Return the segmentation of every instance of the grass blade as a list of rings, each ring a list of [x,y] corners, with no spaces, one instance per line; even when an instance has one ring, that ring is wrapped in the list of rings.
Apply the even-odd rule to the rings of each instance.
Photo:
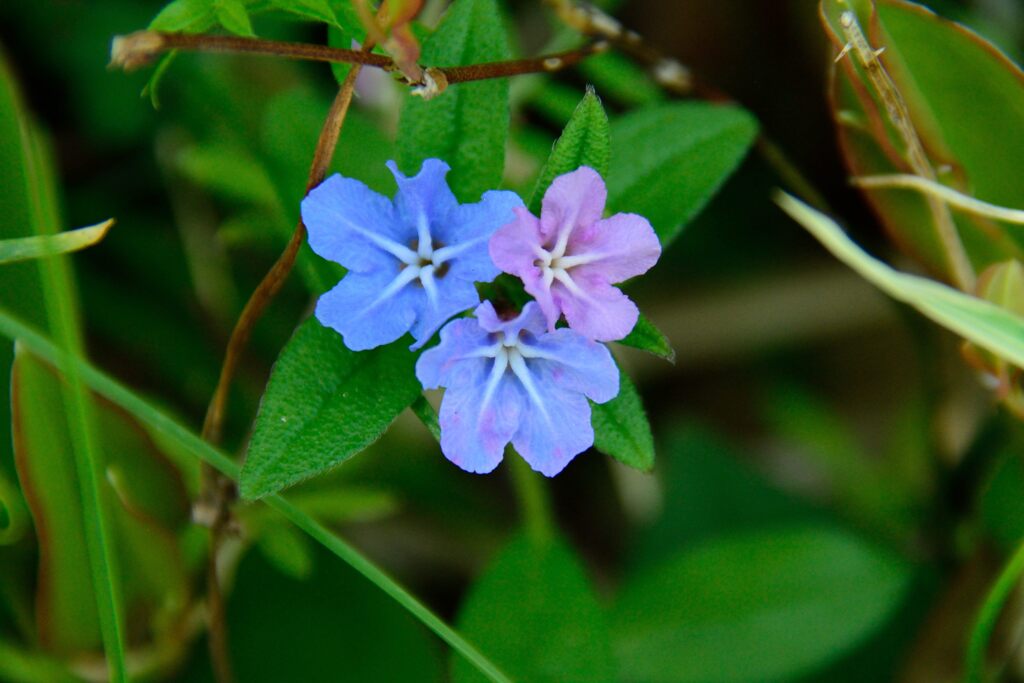
[[[109,219],[103,223],[50,235],[38,235],[29,237],[0,240],[0,264],[11,263],[81,250],[101,241],[114,223],[114,219]]]

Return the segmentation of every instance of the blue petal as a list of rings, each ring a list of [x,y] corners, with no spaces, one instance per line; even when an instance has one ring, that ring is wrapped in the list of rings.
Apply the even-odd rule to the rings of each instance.
[[[523,339],[524,354],[537,354],[530,362],[530,366],[543,376],[545,382],[564,390],[583,394],[597,403],[604,403],[615,397],[619,390],[619,370],[607,347],[570,329],[564,328],[551,333]]]
[[[491,282],[500,272],[491,258],[488,247],[491,236],[500,228],[515,220],[514,208],[523,206],[523,202],[515,193],[507,191],[487,191],[478,203],[459,205],[444,223],[436,225],[434,229],[434,239],[446,246],[437,252],[439,257],[451,253],[450,262],[451,275],[475,282]]]
[[[459,319],[451,322],[442,329],[440,335],[441,342],[436,346],[423,352],[416,363],[416,374],[424,389],[430,389],[462,383],[467,379],[461,376],[459,362],[468,359],[481,359],[479,352],[495,343],[494,338],[473,319]]]
[[[398,188],[395,198],[395,205],[398,216],[411,232],[410,239],[422,239],[424,229],[436,242],[438,230],[449,221],[450,216],[459,206],[456,198],[448,186],[445,176],[450,169],[446,163],[438,159],[425,159],[418,174],[408,177],[401,173],[393,160],[386,163],[394,175]]]
[[[443,398],[439,418],[441,429],[441,448],[446,457],[461,468],[470,472],[483,473],[492,471],[502,459],[503,451],[521,422],[521,415],[526,406],[521,390],[514,377],[508,373],[492,378],[490,372],[494,365],[491,359],[475,359],[460,362],[461,369],[468,370],[465,375],[447,389]]]
[[[415,285],[424,292],[423,302],[419,310],[417,319],[412,328],[412,334],[417,341],[411,348],[415,350],[425,344],[442,325],[454,316],[478,304],[480,300],[478,292],[472,282],[455,278],[449,273],[443,277],[433,279],[433,284]]]
[[[587,399],[580,393],[564,390],[546,380],[543,372],[531,373],[532,387],[528,381],[520,384],[527,399],[527,408],[521,417],[519,427],[511,440],[515,449],[530,465],[533,469],[549,477],[556,475],[577,455],[592,446],[594,437],[591,421],[591,410]]]
[[[415,236],[415,227],[402,223],[389,199],[371,190],[362,182],[335,174],[310,191],[301,204],[301,215],[308,232],[308,240],[311,247],[321,257],[337,262],[350,270],[364,272],[392,264],[403,255],[411,254],[408,245]]]
[[[337,286],[320,297],[315,312],[317,318],[323,325],[333,328],[341,334],[347,347],[355,351],[370,349],[397,340],[414,325],[419,307],[423,305],[423,291],[414,285],[406,284],[395,291],[396,279],[401,274],[395,265],[369,273],[349,272]]]

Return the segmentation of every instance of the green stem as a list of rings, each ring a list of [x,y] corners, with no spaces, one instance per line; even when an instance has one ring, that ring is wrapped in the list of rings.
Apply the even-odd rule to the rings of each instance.
[[[990,591],[979,611],[969,642],[965,670],[965,682],[970,683],[984,683],[987,679],[985,667],[987,649],[1003,607],[1024,572],[1024,542],[1023,540],[1005,567]]]
[[[102,501],[103,466],[99,459],[99,444],[95,430],[89,393],[76,365],[69,359],[83,357],[84,344],[75,306],[71,273],[65,257],[56,255],[41,260],[44,299],[49,326],[60,345],[69,355],[58,364],[67,381],[64,393],[67,424],[70,434],[80,494],[86,543],[102,638],[111,681],[129,681],[125,660],[124,635],[115,554],[108,521]],[[21,120],[21,134],[32,223],[39,234],[54,236],[57,232],[56,199],[51,177],[45,170],[44,155],[39,141],[32,133],[27,122]]]
[[[124,409],[161,435],[174,441],[197,457],[233,479],[237,479],[240,468],[233,460],[170,417],[92,365],[63,351],[38,332],[0,309],[0,334],[16,339],[44,359],[55,364],[62,362],[76,366],[81,377],[94,391]],[[266,503],[283,514],[300,528],[398,602],[494,683],[511,683],[511,679],[465,639],[372,562],[310,516],[276,494],[265,499]]]
[[[532,470],[526,462],[517,454],[511,453],[506,459],[509,463],[513,484],[519,503],[524,525],[528,535],[537,545],[547,544],[554,537],[555,529],[548,492],[540,475]]]

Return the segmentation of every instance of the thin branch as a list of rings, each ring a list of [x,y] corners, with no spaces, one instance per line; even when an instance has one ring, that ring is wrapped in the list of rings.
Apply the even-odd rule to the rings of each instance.
[[[877,50],[871,47],[861,29],[854,12],[847,10],[840,15],[840,25],[847,42],[837,60],[850,53],[855,55],[884,105],[889,120],[896,130],[906,149],[906,160],[915,174],[929,181],[936,181],[936,174],[913,124],[907,105],[893,80],[886,70],[879,57],[884,48]],[[945,203],[930,194],[926,198],[938,237],[947,257],[954,281],[959,288],[965,291],[974,291],[976,276],[949,210]]]
[[[231,334],[218,382],[203,424],[202,438],[213,444],[220,443],[231,383],[254,327],[285,282],[293,267],[306,234],[306,229],[300,217],[288,245],[248,300]],[[231,522],[229,506],[234,497],[234,485],[211,468],[204,467],[207,490],[211,494],[210,547],[207,570],[207,594],[210,616],[210,651],[219,683],[231,683],[233,679],[223,596],[220,588],[217,564],[218,548]],[[320,133],[308,176],[307,192],[322,181],[330,164],[350,104],[361,65],[357,63],[348,74],[333,102]],[[363,49],[368,56],[373,44],[368,41]]]
[[[674,95],[691,95],[695,85],[692,72],[682,64],[649,44],[636,32],[626,28],[615,18],[594,6],[589,4],[572,0],[544,0],[554,10],[562,22],[585,35],[605,40],[649,69],[651,76],[657,84]]]
[[[936,198],[964,211],[975,215],[1015,224],[1024,224],[1024,210],[1012,209],[988,203],[960,192],[940,183],[913,174],[892,174],[855,177],[850,181],[853,185],[863,188],[903,189],[914,190]]]
[[[142,31],[113,39],[111,65],[129,71],[148,65],[163,52],[170,50],[267,55],[284,58],[375,67],[390,72],[400,71],[399,66],[388,56],[373,53],[366,49],[357,51],[312,44],[296,43],[231,36],[199,34],[164,33]],[[576,49],[528,59],[484,63],[465,66],[429,67],[421,68],[422,76],[418,81],[402,76],[405,83],[415,89],[414,94],[429,98],[441,93],[449,84],[534,73],[553,73],[575,65],[589,56],[603,52],[609,48],[609,41],[598,40]]]

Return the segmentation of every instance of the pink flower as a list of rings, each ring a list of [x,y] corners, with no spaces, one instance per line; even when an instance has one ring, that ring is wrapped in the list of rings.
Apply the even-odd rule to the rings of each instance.
[[[569,327],[588,338],[600,341],[612,341],[624,338],[636,324],[639,313],[635,304],[613,284],[644,273],[655,264],[661,253],[660,243],[649,222],[639,215],[622,213],[601,219],[608,194],[604,182],[598,173],[588,166],[555,178],[545,194],[539,219],[522,207],[515,208],[516,219],[496,231],[489,243],[490,255],[497,267],[522,279],[526,289],[540,305],[550,331],[554,330],[560,315],[564,314]]]

